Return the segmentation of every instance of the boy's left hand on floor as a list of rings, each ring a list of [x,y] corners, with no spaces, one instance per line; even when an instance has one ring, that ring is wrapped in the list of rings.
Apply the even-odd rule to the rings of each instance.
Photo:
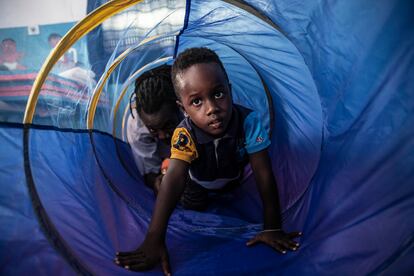
[[[260,243],[264,243],[268,245],[284,255],[289,249],[293,251],[297,250],[299,246],[298,242],[294,241],[294,239],[301,236],[303,234],[300,232],[296,232],[286,233],[282,230],[274,231],[266,231],[266,230],[259,233],[245,244],[248,246],[251,246]]]

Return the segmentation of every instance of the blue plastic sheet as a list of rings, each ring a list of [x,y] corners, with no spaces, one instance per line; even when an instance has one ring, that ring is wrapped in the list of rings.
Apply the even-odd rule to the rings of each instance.
[[[207,46],[216,50],[224,62],[234,89],[235,100],[257,109],[273,134],[271,151],[272,163],[280,188],[285,230],[303,230],[300,250],[281,256],[266,246],[246,247],[245,242],[261,229],[261,202],[251,175],[237,191],[218,197],[205,213],[184,210],[178,206],[171,218],[167,238],[173,273],[180,275],[252,275],[306,275],[359,274],[408,275],[414,272],[414,96],[414,35],[413,4],[408,1],[381,1],[312,2],[290,1],[246,1],[277,26],[268,23],[240,7],[237,1],[188,1],[187,25],[178,38],[177,53],[191,46]],[[38,220],[28,185],[24,164],[23,125],[2,124],[0,130],[0,274],[11,275],[34,273],[41,275],[70,275],[78,273],[75,266],[80,264],[86,272],[99,275],[122,275],[131,273],[113,264],[114,252],[132,250],[143,240],[153,207],[154,197],[135,170],[128,145],[104,133],[49,127],[30,127],[27,148],[33,180],[41,204],[50,220],[49,224]],[[269,103],[264,95],[266,88],[272,97],[275,120],[273,125],[265,108]],[[161,275],[161,267],[145,273]],[[54,227],[58,236],[49,230]]]

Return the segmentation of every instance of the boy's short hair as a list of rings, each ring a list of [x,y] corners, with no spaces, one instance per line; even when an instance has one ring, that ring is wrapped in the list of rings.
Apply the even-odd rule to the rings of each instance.
[[[223,71],[227,81],[229,80],[227,73],[220,59],[216,53],[212,50],[208,48],[204,47],[199,47],[197,48],[189,48],[180,53],[175,60],[172,67],[171,74],[172,81],[175,89],[175,92],[178,98],[180,97],[179,92],[180,87],[177,81],[177,75],[178,75],[193,65],[203,63],[215,63],[219,65]]]
[[[165,104],[172,104],[175,108],[177,99],[174,93],[174,89],[171,80],[171,65],[162,65],[146,72],[136,79],[135,84],[135,88],[134,92],[136,101],[136,109],[139,115],[142,109],[146,114],[152,114],[160,110],[161,106]]]

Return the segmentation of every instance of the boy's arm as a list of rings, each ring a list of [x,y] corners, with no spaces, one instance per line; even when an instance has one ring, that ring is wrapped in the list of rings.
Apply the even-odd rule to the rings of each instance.
[[[187,176],[189,164],[183,160],[171,159],[167,172],[163,179],[156,201],[155,206],[149,228],[144,241],[136,250],[128,252],[118,252],[114,262],[123,267],[132,270],[139,271],[148,270],[152,268],[161,261],[163,270],[166,275],[171,273],[167,249],[165,245],[165,237],[169,218],[185,188],[185,180]]]
[[[281,229],[282,224],[281,219],[281,213],[280,209],[279,196],[275,179],[272,171],[270,159],[268,155],[267,149],[260,151],[249,155],[249,159],[255,178],[260,195],[262,200],[263,206],[264,226],[264,230],[271,229]]]
[[[275,179],[273,174],[270,160],[267,149],[265,149],[255,153],[249,154],[250,163],[254,174],[257,185],[263,204],[264,230],[257,235],[246,244],[251,245],[261,242],[265,243],[282,253],[286,253],[286,250],[296,250],[299,244],[292,240],[302,234],[299,232],[285,233],[282,228],[281,212],[280,207],[279,196]]]

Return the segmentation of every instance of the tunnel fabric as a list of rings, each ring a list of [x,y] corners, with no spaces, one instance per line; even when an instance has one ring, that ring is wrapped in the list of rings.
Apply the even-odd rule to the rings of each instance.
[[[224,1],[191,1],[187,27],[180,36],[177,52],[193,46],[208,46],[218,52],[234,85],[235,102],[245,102],[263,112],[263,120],[269,122],[262,106],[267,106],[260,77],[268,87],[274,100],[275,122],[271,154],[274,170],[279,179],[286,230],[303,230],[300,251],[283,256],[264,246],[246,247],[245,242],[261,229],[261,204],[252,175],[248,173],[240,189],[217,198],[205,213],[184,210],[179,206],[171,217],[167,238],[173,272],[179,275],[200,274],[321,275],[337,273],[344,274],[382,274],[389,275],[413,273],[414,241],[414,115],[414,84],[410,77],[414,75],[414,33],[413,4],[406,1],[357,1],[335,2],[246,1],[279,26],[278,30],[246,11]],[[33,181],[46,212],[76,259],[81,261],[89,272],[98,275],[125,275],[131,273],[113,264],[114,251],[134,249],[144,238],[154,203],[153,193],[144,185],[141,176],[131,176],[118,160],[119,154],[132,162],[128,145],[116,140],[121,150],[117,151],[113,138],[101,132],[89,132],[34,126],[30,131],[28,150]],[[50,241],[53,237],[46,235],[34,212],[24,173],[23,125],[2,123],[0,129],[1,148],[0,193],[1,274],[45,274],[74,275],[75,271]],[[159,275],[162,269],[158,267],[145,275]]]

